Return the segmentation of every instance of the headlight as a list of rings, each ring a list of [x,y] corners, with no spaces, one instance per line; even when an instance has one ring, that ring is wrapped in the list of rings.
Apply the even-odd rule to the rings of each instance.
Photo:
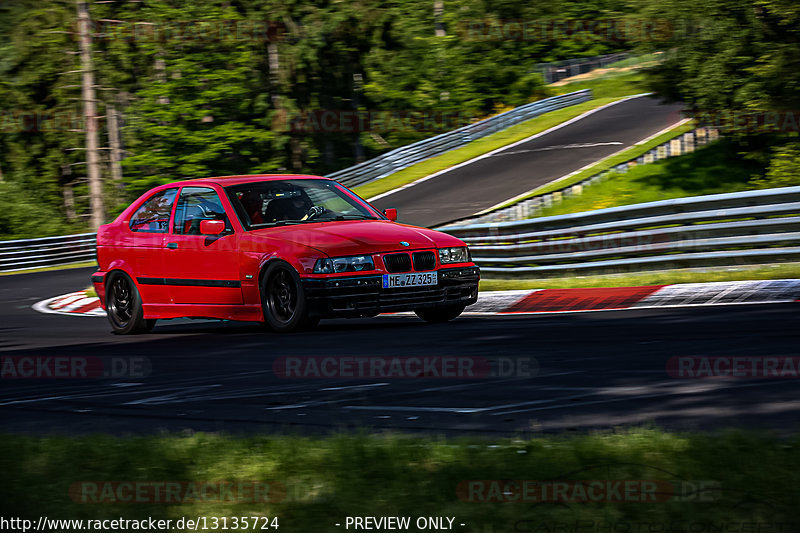
[[[374,262],[370,256],[348,256],[350,257],[328,258],[318,259],[313,270],[314,273],[328,273],[351,272],[356,272],[374,270]]]
[[[439,258],[441,264],[470,262],[470,255],[467,247],[452,247],[448,248],[439,248]]]

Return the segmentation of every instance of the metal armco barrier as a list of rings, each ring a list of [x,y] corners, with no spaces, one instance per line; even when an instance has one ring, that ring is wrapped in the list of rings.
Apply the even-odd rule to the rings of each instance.
[[[345,169],[327,175],[349,187],[360,185],[370,181],[384,177],[424,160],[465,145],[470,142],[548,112],[591,100],[591,90],[582,90],[533,102],[452,131],[448,132],[393,150],[375,158]]]
[[[612,64],[630,57],[629,53],[624,52],[586,58],[579,58],[565,61],[537,64],[535,69],[541,72],[546,84],[554,83],[566,78],[586,73],[599,68],[604,68]]]
[[[730,266],[800,260],[800,187],[780,188],[674,199],[571,214],[500,223],[451,226],[440,229],[468,242],[475,261],[487,277],[542,277],[716,266]]]
[[[79,262],[91,261],[95,259],[96,245],[96,233],[91,233],[20,240],[0,241],[0,272],[5,272],[61,265]]]
[[[584,274],[657,270],[676,268],[719,266],[800,261],[800,187],[780,188],[684,198],[639,204],[564,215],[501,223],[451,226],[443,230],[467,242],[485,277],[559,277]],[[7,272],[95,260],[96,237],[94,233],[74,235],[25,240],[0,241],[0,271]]]

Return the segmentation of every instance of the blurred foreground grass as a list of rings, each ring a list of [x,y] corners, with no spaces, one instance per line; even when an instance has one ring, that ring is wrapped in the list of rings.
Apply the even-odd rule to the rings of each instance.
[[[94,436],[66,437],[3,436],[0,442],[4,479],[0,491],[5,513],[23,517],[114,518],[225,516],[278,516],[283,531],[300,532],[339,531],[346,516],[456,516],[455,529],[466,532],[544,531],[798,531],[800,491],[800,437],[783,438],[740,431],[715,434],[675,434],[650,428],[607,433],[511,439],[416,437],[391,434],[367,434],[324,437],[276,436],[233,437],[209,434],[127,437]],[[279,502],[245,504],[198,502],[175,505],[116,503],[95,504],[75,503],[68,494],[71,485],[82,481],[278,481],[286,487],[286,498]],[[456,491],[461,482],[469,480],[652,480],[683,491],[682,498],[674,491],[659,492],[659,502],[582,503],[576,502],[475,503]],[[677,522],[685,529],[669,529]]]

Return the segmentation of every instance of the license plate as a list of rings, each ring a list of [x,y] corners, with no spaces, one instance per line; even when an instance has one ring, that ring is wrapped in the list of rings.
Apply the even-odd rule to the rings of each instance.
[[[437,272],[427,272],[425,273],[388,274],[383,274],[383,288],[389,288],[423,286],[437,285]]]

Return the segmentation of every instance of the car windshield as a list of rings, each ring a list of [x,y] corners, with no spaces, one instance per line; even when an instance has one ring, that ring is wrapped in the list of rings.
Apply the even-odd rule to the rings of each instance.
[[[378,214],[354,199],[345,192],[342,187],[333,181],[305,179],[295,180],[272,180],[249,183],[226,187],[226,191],[240,219],[247,230],[273,226],[330,221],[376,219],[381,218]]]

